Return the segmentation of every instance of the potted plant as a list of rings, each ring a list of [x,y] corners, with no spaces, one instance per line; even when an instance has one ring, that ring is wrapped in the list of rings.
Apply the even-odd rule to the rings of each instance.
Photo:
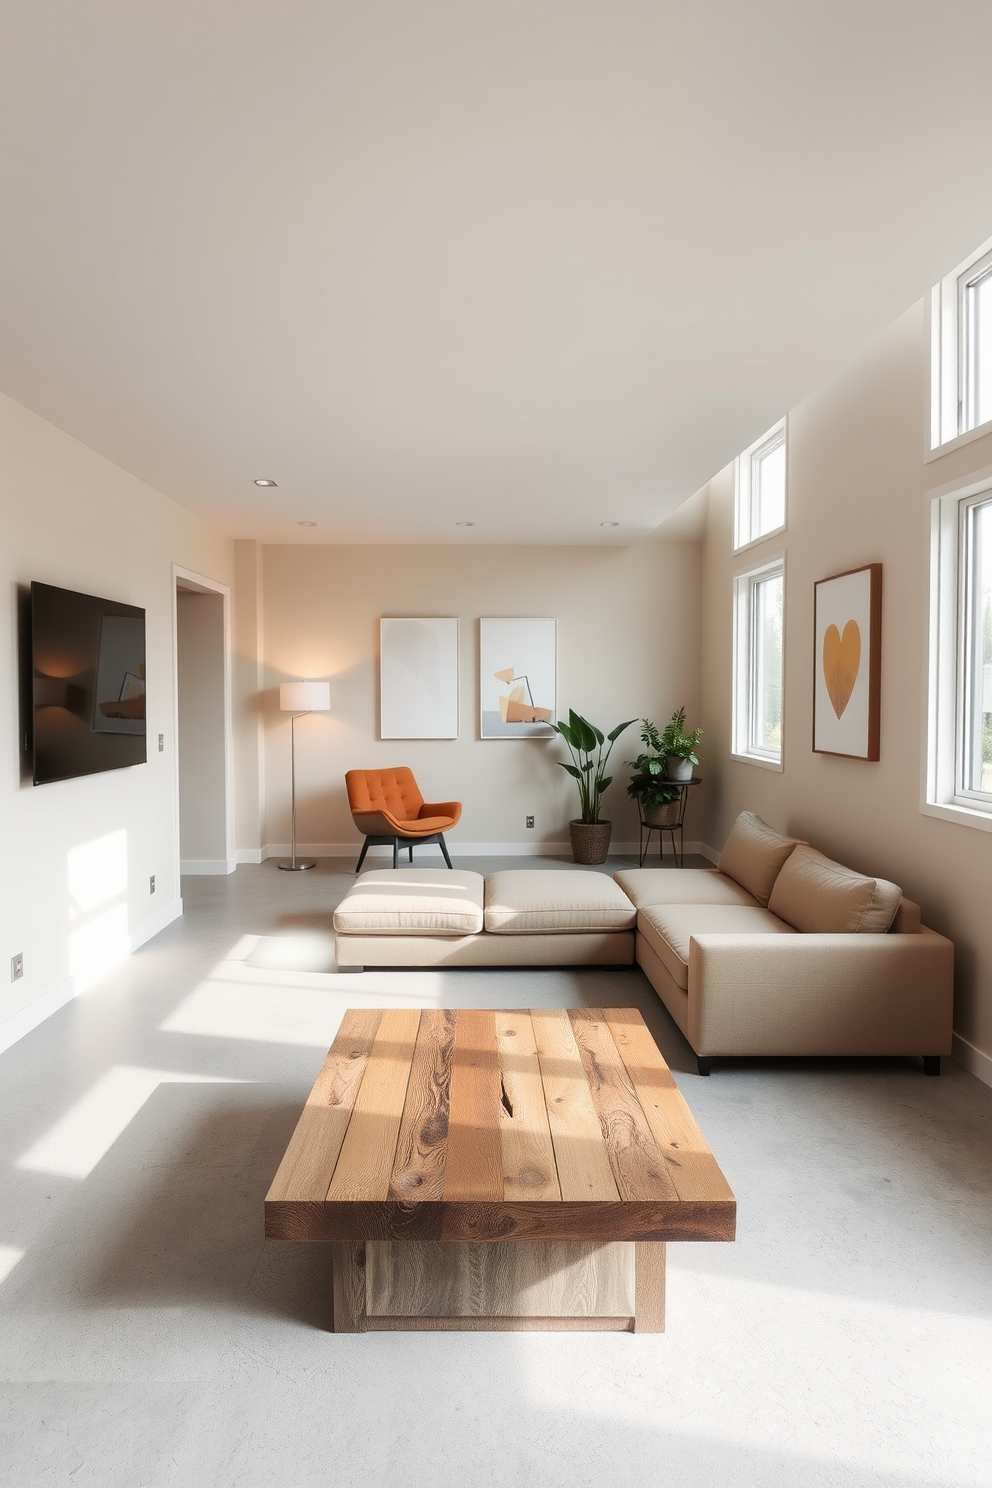
[[[678,786],[666,783],[667,752],[663,745],[663,736],[655,724],[643,718],[640,738],[647,749],[626,764],[636,771],[627,788],[628,795],[640,804],[644,823],[649,826],[669,828],[677,824],[680,798],[682,793]]]
[[[597,727],[570,709],[567,723],[558,722],[551,725],[564,740],[571,754],[571,761],[558,761],[562,768],[577,781],[580,799],[580,817],[570,821],[569,828],[574,862],[586,864],[598,864],[606,861],[612,827],[611,821],[600,821],[601,798],[613,779],[605,773],[613,745],[619,736],[634,720],[625,721],[606,735]]]
[[[691,779],[693,766],[699,763],[698,745],[703,731],[699,726],[687,734],[685,728],[685,708],[681,707],[673,715],[661,736],[661,751],[666,757],[666,775],[669,780],[682,781]]]

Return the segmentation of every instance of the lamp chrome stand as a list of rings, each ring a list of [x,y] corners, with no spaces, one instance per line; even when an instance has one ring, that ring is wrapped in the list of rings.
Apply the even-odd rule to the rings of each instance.
[[[291,718],[291,792],[292,814],[291,845],[291,861],[280,861],[277,866],[280,870],[289,871],[302,871],[314,868],[316,864],[315,860],[307,861],[297,861],[296,842],[295,764],[295,723],[297,714],[293,714]]]

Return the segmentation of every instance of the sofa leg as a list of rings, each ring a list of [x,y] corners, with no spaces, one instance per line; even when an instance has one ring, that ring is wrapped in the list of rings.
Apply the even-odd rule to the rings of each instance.
[[[928,1076],[939,1076],[940,1072],[941,1056],[923,1056],[924,1073]]]
[[[712,1067],[712,1059],[709,1057],[697,1056],[697,1074],[700,1076],[710,1076]]]

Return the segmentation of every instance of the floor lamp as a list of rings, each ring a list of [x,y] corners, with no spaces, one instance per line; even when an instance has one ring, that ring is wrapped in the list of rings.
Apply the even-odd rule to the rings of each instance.
[[[327,681],[298,681],[280,683],[280,710],[291,712],[291,772],[292,832],[291,860],[278,863],[278,868],[287,871],[301,871],[316,867],[315,861],[298,861],[296,846],[295,757],[295,727],[296,717],[304,713],[316,711],[328,711],[330,707],[330,687]]]

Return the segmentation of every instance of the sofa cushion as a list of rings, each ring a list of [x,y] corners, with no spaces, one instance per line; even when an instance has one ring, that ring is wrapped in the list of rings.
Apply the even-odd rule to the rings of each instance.
[[[688,988],[689,941],[692,936],[707,934],[796,934],[794,929],[768,910],[757,906],[727,904],[679,905],[643,907],[638,913],[638,931],[654,950],[677,985],[683,989]]]
[[[784,836],[776,832],[754,813],[741,812],[731,830],[718,861],[719,871],[728,875],[749,892],[761,906],[767,906],[772,889],[782,867],[800,840]]]
[[[895,884],[862,875],[826,857],[814,849],[804,845],[797,846],[779,873],[769,900],[769,909],[800,931],[808,933],[848,933],[863,932],[884,933],[890,926],[899,906],[901,891]]]
[[[481,874],[465,870],[417,868],[377,869],[361,874],[333,913],[334,930],[341,933],[391,935],[462,935],[478,933],[483,929],[484,880]]]
[[[617,871],[613,878],[638,909],[647,906],[669,904],[738,904],[756,906],[757,902],[750,893],[733,879],[715,869],[630,869]]]
[[[629,930],[636,922],[636,909],[618,885],[608,875],[592,872],[529,869],[501,871],[488,876],[485,882],[485,905],[484,924],[487,932],[508,935],[547,932],[568,933]]]

